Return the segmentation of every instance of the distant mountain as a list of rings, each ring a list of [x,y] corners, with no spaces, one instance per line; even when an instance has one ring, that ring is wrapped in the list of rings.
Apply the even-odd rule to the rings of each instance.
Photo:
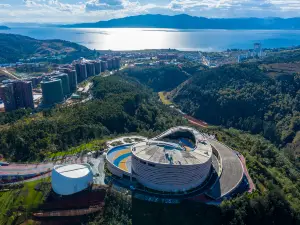
[[[6,26],[0,26],[0,30],[9,30],[10,28]]]
[[[80,57],[93,58],[95,52],[85,47],[78,44],[66,41],[60,40],[39,40],[24,36],[20,35],[8,34],[0,34],[0,63],[12,63],[17,61],[22,58],[37,57],[54,56],[61,55],[65,56],[65,60],[71,61]]]
[[[72,28],[156,28],[191,29],[264,29],[268,30],[275,29],[300,29],[300,18],[291,18],[287,19],[279,18],[236,18],[222,19],[220,18],[210,19],[202,17],[195,17],[184,14],[177,15],[173,16],[161,15],[153,15],[149,14],[147,15],[132,16],[118,19],[114,19],[107,21],[101,21],[94,23],[85,23],[65,25],[61,27]]]

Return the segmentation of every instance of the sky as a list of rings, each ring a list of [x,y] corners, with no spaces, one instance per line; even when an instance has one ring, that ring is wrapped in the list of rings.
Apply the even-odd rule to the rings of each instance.
[[[93,22],[110,19],[143,14],[161,14],[172,15],[185,13],[194,16],[200,16],[212,18],[253,17],[300,17],[300,0],[0,0],[0,24],[11,22],[51,23],[66,23]]]

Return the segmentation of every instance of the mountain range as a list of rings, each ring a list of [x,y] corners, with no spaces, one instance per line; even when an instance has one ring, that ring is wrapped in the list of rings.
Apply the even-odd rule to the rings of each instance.
[[[159,28],[182,29],[252,29],[273,30],[277,29],[294,30],[300,29],[300,18],[290,18],[286,19],[282,18],[211,18],[197,17],[184,14],[176,15],[175,16],[146,14],[148,15],[143,15],[133,16],[116,19],[105,21],[101,21],[93,23],[82,23],[76,24],[60,25],[60,27],[71,28]]]

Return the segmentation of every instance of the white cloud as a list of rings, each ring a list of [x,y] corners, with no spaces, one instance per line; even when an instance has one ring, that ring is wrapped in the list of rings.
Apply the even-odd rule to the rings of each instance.
[[[174,11],[178,11],[189,14],[197,16],[214,17],[252,17],[259,17],[280,16],[287,17],[283,12],[283,6],[289,5],[289,1],[294,2],[296,0],[286,0],[284,4],[280,5],[278,2],[284,3],[280,0],[216,0],[208,0],[204,1],[192,0],[172,0],[168,5],[168,9]],[[299,17],[299,12],[295,12]]]
[[[109,10],[119,10],[124,9],[124,1],[122,0],[91,0],[86,3],[86,11],[92,11]]]
[[[300,0],[0,0],[0,21],[41,22],[62,22],[66,23],[83,22],[90,22],[115,18],[133,15],[150,13],[157,14],[167,14],[171,15],[181,13],[186,13],[194,16],[215,17],[273,17],[277,16],[284,17],[300,17]]]
[[[58,0],[23,0],[25,5],[27,8],[31,8],[31,12],[32,11],[36,10],[47,11],[47,15],[48,14],[52,12],[69,12],[70,14],[74,14],[79,13],[84,11],[84,5],[82,4],[74,4],[62,3]]]
[[[0,4],[0,8],[7,8],[12,6],[9,4]]]

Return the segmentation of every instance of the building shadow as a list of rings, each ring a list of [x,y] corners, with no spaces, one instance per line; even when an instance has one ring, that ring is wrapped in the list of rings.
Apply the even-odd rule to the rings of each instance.
[[[147,225],[159,224],[168,225],[195,225],[215,225],[220,224],[221,220],[221,209],[217,206],[185,200],[178,204],[170,204],[151,202],[134,198],[132,198],[132,225],[141,225],[139,224]]]

